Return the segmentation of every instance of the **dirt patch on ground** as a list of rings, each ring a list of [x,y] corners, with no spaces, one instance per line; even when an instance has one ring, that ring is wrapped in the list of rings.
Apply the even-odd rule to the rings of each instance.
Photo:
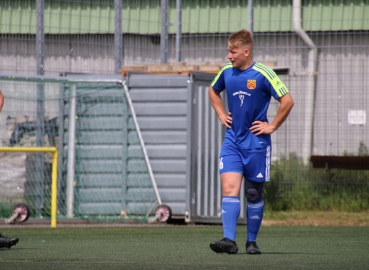
[[[262,225],[269,226],[277,225],[286,226],[369,226],[369,212],[359,213],[331,212],[286,212],[276,214],[276,217],[267,217],[263,219]]]
[[[263,226],[369,226],[369,212],[352,213],[348,212],[317,212],[314,211],[310,212],[286,212],[266,213],[262,223]],[[188,223],[183,222],[151,224],[141,223],[123,223],[103,224],[90,223],[85,220],[79,219],[72,219],[68,220],[59,218],[57,227],[89,227],[93,226],[100,227],[105,227],[117,226],[121,227],[132,226],[173,226],[180,225],[189,226],[193,225],[198,226],[204,224],[196,223]],[[5,219],[0,219],[0,228],[17,227],[50,227],[50,220],[35,219],[31,218],[28,221],[12,225],[5,224]]]

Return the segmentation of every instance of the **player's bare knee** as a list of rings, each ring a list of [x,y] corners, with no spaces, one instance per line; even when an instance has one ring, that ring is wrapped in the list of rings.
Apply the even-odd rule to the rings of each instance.
[[[222,183],[222,195],[225,196],[239,196],[241,185],[241,180],[239,181],[235,180],[231,179],[233,180],[223,180]]]
[[[239,188],[238,190],[237,187],[230,185],[223,185],[222,188],[222,195],[225,196],[238,196],[239,192]]]

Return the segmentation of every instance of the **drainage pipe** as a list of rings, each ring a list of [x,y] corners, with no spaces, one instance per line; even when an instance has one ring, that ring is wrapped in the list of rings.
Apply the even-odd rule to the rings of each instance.
[[[293,0],[293,24],[294,30],[298,36],[302,39],[309,48],[307,75],[307,82],[306,86],[307,88],[305,100],[304,128],[304,130],[302,156],[305,163],[308,163],[310,157],[312,153],[313,139],[313,130],[314,108],[315,84],[316,67],[317,59],[317,47],[304,30],[301,25],[301,10],[302,12],[301,4],[301,0]]]

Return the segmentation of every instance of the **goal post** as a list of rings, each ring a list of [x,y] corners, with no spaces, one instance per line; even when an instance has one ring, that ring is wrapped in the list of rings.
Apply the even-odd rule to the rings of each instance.
[[[57,173],[58,155],[58,151],[56,147],[0,147],[0,152],[5,152],[38,153],[52,153],[52,159],[51,184],[51,226],[52,228],[56,228],[57,224]]]

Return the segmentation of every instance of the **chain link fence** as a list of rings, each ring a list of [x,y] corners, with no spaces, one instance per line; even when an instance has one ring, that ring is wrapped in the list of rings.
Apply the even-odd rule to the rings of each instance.
[[[280,165],[283,173],[292,172],[283,176],[285,183],[279,195],[287,194],[290,184],[302,181],[300,175],[305,175],[312,167],[323,172],[303,178],[309,183],[313,181],[338,187],[344,182],[359,180],[364,195],[368,184],[367,168],[363,166],[353,168],[354,163],[350,157],[364,157],[368,156],[369,134],[367,119],[367,106],[369,99],[367,71],[369,67],[369,5],[367,1],[332,0],[328,1],[271,0],[259,1],[237,0],[230,1],[212,0],[140,0],[97,0],[11,1],[2,1],[0,9],[0,69],[3,74],[44,75],[57,76],[62,73],[115,74],[131,70],[142,72],[160,72],[175,73],[182,70],[217,72],[227,60],[227,39],[230,34],[243,28],[252,30],[255,42],[253,56],[255,61],[265,63],[276,71],[289,89],[295,101],[295,107],[285,124],[272,136],[274,165]],[[270,120],[275,114],[279,103],[271,102],[269,114]],[[333,161],[327,158],[332,156],[343,157],[343,161]],[[352,164],[344,169],[342,164]],[[360,196],[359,200],[365,200],[366,196]]]

